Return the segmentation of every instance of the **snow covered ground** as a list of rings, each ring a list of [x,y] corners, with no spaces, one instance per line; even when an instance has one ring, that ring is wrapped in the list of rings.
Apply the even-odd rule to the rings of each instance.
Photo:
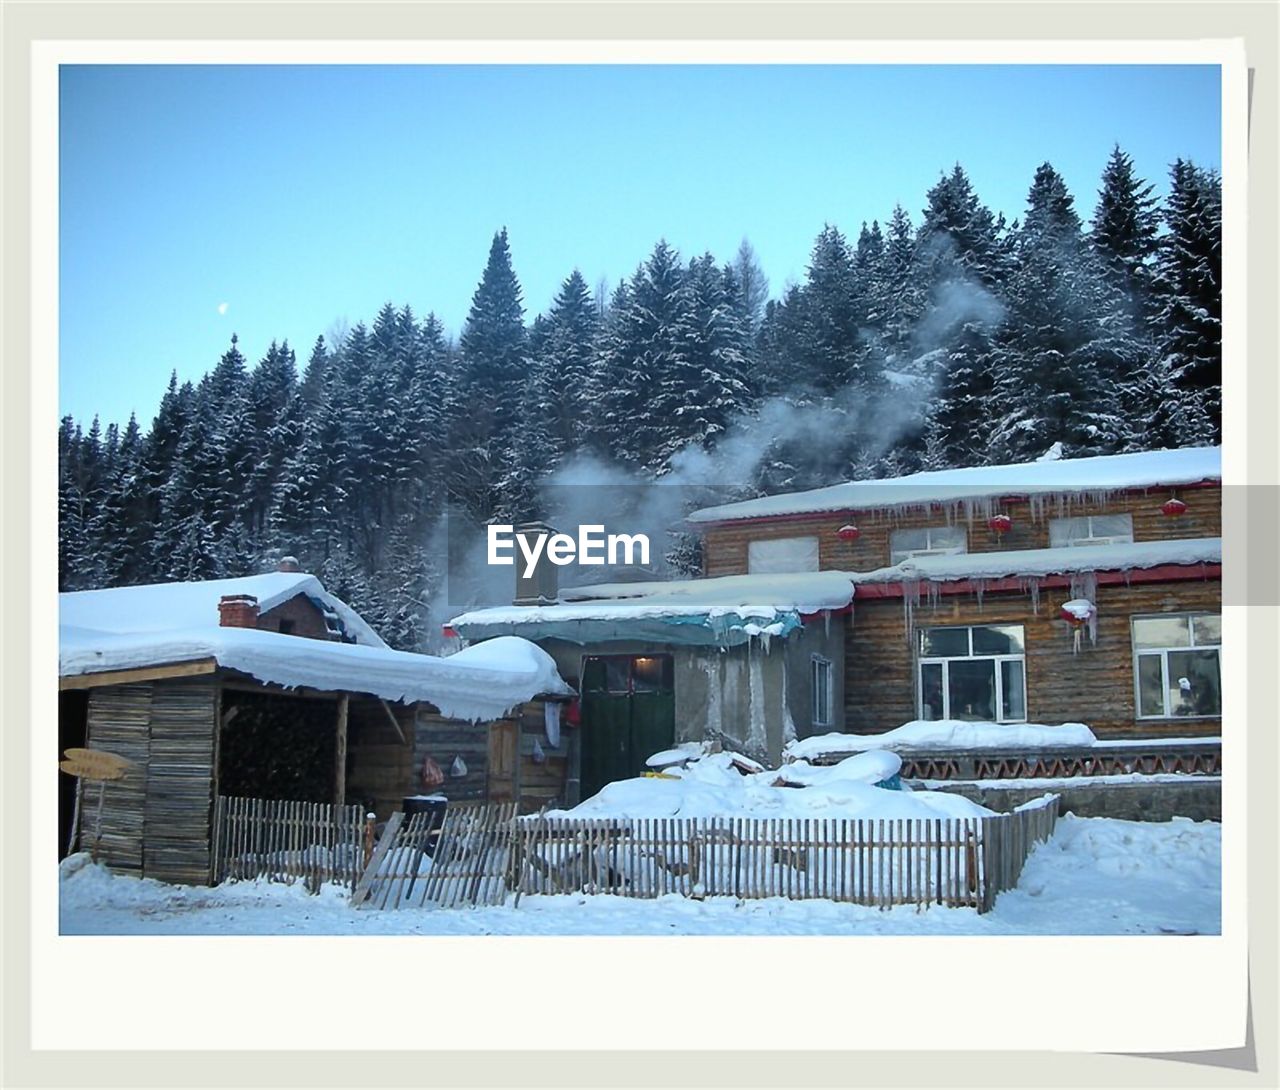
[[[59,925],[62,934],[270,935],[487,935],[775,935],[852,934],[1048,935],[1217,934],[1220,930],[1220,825],[1177,819],[1166,824],[1064,816],[1053,838],[1031,853],[1017,889],[1001,895],[993,912],[981,916],[971,909],[897,908],[889,911],[820,901],[710,899],[700,902],[672,896],[649,901],[603,896],[535,896],[523,898],[518,908],[351,910],[345,889],[329,886],[313,897],[300,886],[249,882],[215,888],[184,887],[114,876],[79,854],[63,862]]]

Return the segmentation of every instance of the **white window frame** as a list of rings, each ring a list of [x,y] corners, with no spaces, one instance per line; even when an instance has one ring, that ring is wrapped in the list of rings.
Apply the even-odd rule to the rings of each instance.
[[[834,717],[834,663],[822,655],[812,654],[811,659],[810,694],[811,698],[811,722],[814,727],[828,727],[833,725]],[[825,702],[825,719],[819,712]],[[825,676],[825,686],[819,680]]]
[[[965,630],[967,634],[968,653],[964,655],[926,656],[920,652],[922,635],[917,637],[915,648],[917,661],[916,676],[917,717],[923,720],[925,716],[923,685],[924,667],[933,664],[941,664],[943,710],[942,719],[947,720],[954,718],[951,713],[949,683],[949,663],[956,661],[973,661],[988,660],[993,663],[996,722],[1004,724],[1024,723],[1028,721],[1026,645],[1025,624],[993,624],[989,625],[938,625],[931,628]],[[973,635],[975,628],[1014,627],[1022,629],[1023,651],[1018,654],[973,653]],[[1005,714],[1002,678],[1004,662],[1015,661],[1021,664],[1023,716],[1015,718]],[[931,629],[921,628],[917,632],[922,633]]]
[[[1202,719],[1221,719],[1221,712],[1186,716],[1172,714],[1169,709],[1169,670],[1168,657],[1170,653],[1194,651],[1214,651],[1218,654],[1219,676],[1219,703],[1222,695],[1222,670],[1221,643],[1197,643],[1195,635],[1197,618],[1212,617],[1221,621],[1221,614],[1202,610],[1165,613],[1134,614],[1130,619],[1135,719],[1142,721],[1180,721]],[[1188,622],[1189,643],[1184,646],[1174,646],[1158,648],[1138,648],[1135,622],[1142,620],[1186,618]],[[1140,670],[1140,657],[1160,657],[1161,665],[1161,688],[1163,709],[1160,714],[1143,715]]]
[[[1053,535],[1053,526],[1057,524],[1086,521],[1087,535],[1070,540],[1057,547],[1071,547],[1103,545],[1134,542],[1132,514],[1127,512],[1117,512],[1105,515],[1072,516],[1050,520],[1050,540]],[[1094,535],[1094,518],[1128,518],[1129,530],[1128,534]]]
[[[786,574],[798,572],[815,572],[820,570],[820,554],[819,541],[817,535],[796,535],[783,538],[760,538],[749,541],[747,547],[747,574]],[[792,566],[778,567],[766,562],[762,567],[757,560],[753,565],[752,550],[756,547],[780,547],[784,544],[804,543],[806,553],[811,553],[812,567],[796,567]]]
[[[890,532],[890,564],[894,565],[915,557],[967,554],[967,531],[963,526],[951,525],[949,526],[903,527]],[[898,549],[893,546],[894,537],[903,532],[916,532],[925,531],[927,546],[921,549]],[[958,530],[962,536],[960,546],[933,546],[933,534],[937,531],[954,532]]]

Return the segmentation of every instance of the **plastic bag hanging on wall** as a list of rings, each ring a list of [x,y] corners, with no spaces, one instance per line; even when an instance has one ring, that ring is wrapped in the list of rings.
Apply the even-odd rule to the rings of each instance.
[[[437,787],[444,783],[445,777],[443,771],[434,759],[429,756],[424,760],[421,776],[422,787],[429,789]]]
[[[454,778],[461,778],[466,776],[468,772],[468,768],[464,760],[460,755],[456,755],[450,767],[449,775]]]
[[[544,720],[546,736],[549,744],[554,748],[560,746],[561,705],[557,702],[547,701],[544,705]]]

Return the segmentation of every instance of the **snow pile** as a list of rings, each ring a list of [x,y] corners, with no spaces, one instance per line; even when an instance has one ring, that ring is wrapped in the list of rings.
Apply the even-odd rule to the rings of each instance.
[[[1095,614],[1095,608],[1092,602],[1086,599],[1073,599],[1064,603],[1061,608],[1062,612],[1071,616],[1082,623],[1086,622]]]
[[[783,773],[773,770],[744,775],[733,766],[734,754],[722,753],[691,760],[686,768],[666,770],[664,778],[644,777],[612,782],[595,795],[570,810],[548,812],[549,817],[654,819],[658,818],[867,819],[924,819],[992,816],[992,811],[958,795],[928,791],[894,791],[873,785],[891,765],[897,771],[892,755],[877,755],[871,760],[855,759],[830,768],[792,766]],[[785,786],[803,781],[804,787]]]
[[[516,637],[503,637],[444,658],[374,647],[310,639],[254,629],[213,627],[189,630],[112,634],[73,628],[61,629],[60,674],[66,676],[204,660],[215,660],[218,665],[285,688],[304,687],[370,693],[392,702],[430,702],[446,717],[477,722],[496,719],[523,702],[543,694],[572,695],[572,690],[559,676],[551,657],[535,645]]]
[[[253,576],[186,582],[177,582],[64,593],[59,595],[60,625],[104,633],[132,633],[170,631],[220,627],[218,603],[223,596],[253,595],[262,614],[301,594],[312,600],[319,607],[336,613],[346,631],[358,644],[385,649],[386,644],[353,608],[327,591],[316,576],[306,573],[272,572]]]
[[[799,760],[785,765],[777,774],[778,780],[790,786],[803,786],[820,785],[841,780],[851,780],[873,784],[878,784],[890,780],[900,772],[902,761],[898,755],[887,750],[873,750],[843,759],[833,766],[815,766],[804,760]]]
[[[688,522],[702,523],[816,512],[877,509],[939,503],[962,503],[1014,495],[1043,496],[1095,495],[1114,491],[1182,485],[1221,480],[1221,454],[1218,446],[1067,459],[1057,458],[1026,463],[923,472],[892,479],[848,482],[823,488],[768,497],[702,509],[689,515]]]
[[[881,734],[863,735],[835,732],[790,742],[784,749],[783,762],[812,760],[826,755],[884,749],[898,751],[924,750],[1033,749],[1060,747],[1090,747],[1097,741],[1093,732],[1083,723],[1065,723],[1060,725],[1022,724],[1005,724],[951,720],[916,720]]]

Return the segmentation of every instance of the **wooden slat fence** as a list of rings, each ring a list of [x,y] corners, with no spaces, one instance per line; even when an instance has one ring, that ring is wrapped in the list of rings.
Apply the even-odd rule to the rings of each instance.
[[[1026,859],[1036,844],[1047,840],[1052,835],[1058,817],[1060,796],[1050,795],[1026,804],[1011,813],[981,819],[983,826],[981,836],[983,881],[981,902],[978,907],[980,912],[990,911],[998,894],[1016,886]]]
[[[365,818],[359,805],[336,806],[327,804],[221,796],[216,799],[213,829],[214,881],[262,878],[289,883],[302,879],[313,893],[324,883],[337,882],[353,888],[364,868]]]
[[[496,805],[463,803],[449,806],[442,821],[433,813],[393,814],[353,892],[352,903],[357,907],[389,909],[430,904],[447,907],[503,904],[512,886],[512,853],[519,836],[515,802]]]
[[[659,896],[823,899],[887,908],[897,905],[971,907],[988,912],[1000,891],[1014,887],[1030,849],[1051,835],[1058,815],[1058,796],[1050,796],[1013,813],[984,818],[863,820],[710,818],[635,819],[515,818],[514,806],[451,806],[441,829],[425,814],[388,826],[352,899],[357,905],[391,908],[431,903],[445,907],[504,903],[506,895],[549,894],[595,894],[648,898]]]

